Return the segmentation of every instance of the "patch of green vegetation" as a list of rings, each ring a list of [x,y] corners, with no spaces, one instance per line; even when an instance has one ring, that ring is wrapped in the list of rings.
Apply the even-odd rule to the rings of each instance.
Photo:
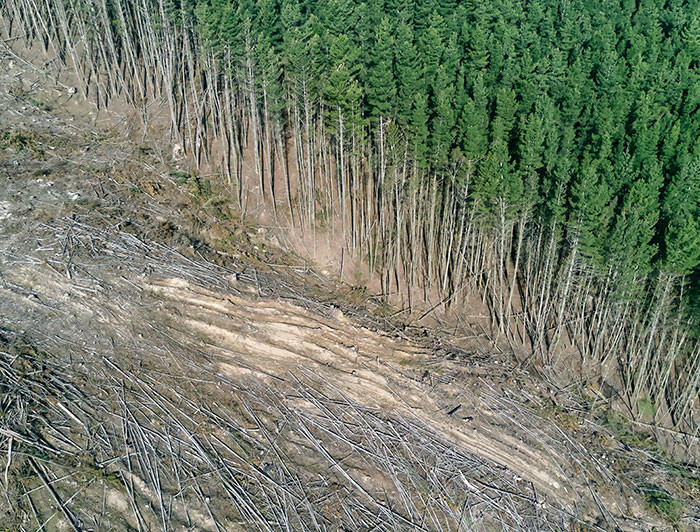
[[[680,524],[680,521],[684,514],[685,510],[685,502],[674,498],[667,493],[655,487],[648,487],[645,495],[647,502],[652,509],[659,515],[667,520],[676,527]]]
[[[200,200],[205,197],[205,188],[201,180],[196,176],[190,176],[187,181],[191,193],[196,199]],[[211,192],[211,184],[209,184],[209,192]]]
[[[196,207],[201,208],[205,206],[209,206],[214,198],[215,194],[213,188],[211,180],[207,179],[201,179],[199,176],[191,175],[186,179],[187,188],[192,197],[192,202]]]
[[[175,170],[177,171],[173,171],[169,172],[170,177],[172,177],[176,179],[176,183],[180,185],[185,185],[190,177],[189,173],[179,170]]]
[[[377,315],[384,318],[388,318],[392,316],[395,312],[394,306],[391,306],[387,299],[383,297],[381,297],[376,300],[377,306],[374,311]]]
[[[606,412],[605,422],[607,426],[618,440],[622,443],[630,447],[636,447],[662,455],[663,451],[659,445],[652,436],[642,434],[634,430],[630,422],[618,413],[611,411]]]
[[[633,429],[629,420],[614,412],[607,412],[605,423],[618,441],[629,447],[641,449],[656,456],[657,460],[662,463],[671,476],[676,478],[676,487],[684,494],[694,498],[700,494],[700,477],[692,473],[688,466],[677,461],[670,457],[655,439],[650,435],[644,435]],[[671,495],[657,486],[648,486],[644,488],[644,496],[651,509],[669,521],[674,527],[678,527],[681,518],[685,510],[685,502]],[[623,461],[617,469],[621,472],[625,471],[627,463]]]
[[[356,267],[353,273],[353,283],[355,287],[359,287],[363,286],[363,277],[361,272],[359,268]]]
[[[23,82],[19,81],[12,86],[8,88],[8,92],[12,95],[19,100],[26,101],[29,97],[30,91],[25,88]]]
[[[695,500],[700,499],[700,476],[692,472],[689,466],[672,459],[668,459],[666,463],[667,469],[670,475],[676,479],[678,487],[682,493]]]
[[[231,222],[235,223],[237,225],[242,224],[238,215],[232,208],[229,202],[224,200],[219,200],[214,202],[210,206],[210,211],[213,216],[220,220]]]
[[[41,101],[34,98],[30,98],[30,103],[39,109],[48,112],[52,110],[53,108],[51,105],[46,102]]]
[[[550,399],[545,406],[542,412],[543,417],[550,419],[556,423],[559,427],[575,434],[581,427],[581,420],[579,416],[572,414],[552,400]]]
[[[18,152],[27,149],[29,149],[43,153],[44,152],[36,147],[37,145],[36,141],[31,134],[6,130],[0,130],[0,148],[8,148]]]
[[[100,202],[92,199],[84,198],[79,198],[75,203],[80,206],[86,209],[91,211],[96,209],[100,206]]]
[[[87,476],[82,479],[83,482],[88,483],[95,477],[102,481],[107,485],[117,490],[121,490],[125,487],[121,476],[116,472],[110,472],[96,465],[93,461],[84,460],[80,461],[77,468]]]
[[[344,287],[336,293],[336,297],[341,300],[345,300],[349,302],[353,305],[361,306],[365,305],[370,296],[366,287],[364,286],[347,286],[349,287]]]
[[[39,177],[47,176],[51,174],[51,170],[46,168],[42,168],[33,172],[32,177],[38,178]]]
[[[638,411],[641,418],[647,421],[651,421],[655,419],[656,413],[656,408],[652,400],[648,397],[644,397],[638,401]]]
[[[668,469],[671,474],[676,477],[681,478],[688,482],[700,487],[700,477],[692,474],[686,466],[678,462],[679,461],[670,460],[668,464]]]
[[[249,240],[246,239],[246,235],[232,233],[216,240],[212,244],[218,250],[229,253],[234,253],[239,251],[242,246],[249,244]]]

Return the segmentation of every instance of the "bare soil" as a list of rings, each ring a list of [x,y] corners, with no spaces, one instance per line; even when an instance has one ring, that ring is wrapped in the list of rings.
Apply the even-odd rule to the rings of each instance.
[[[559,390],[534,368],[522,369],[512,355],[492,346],[483,335],[456,340],[449,331],[408,326],[388,317],[397,313],[364,290],[336,283],[267,240],[265,232],[241,222],[223,188],[179,171],[162,150],[128,140],[117,128],[100,129],[97,113],[87,120],[89,105],[44,74],[47,64],[31,68],[5,51],[0,59],[0,449],[0,515],[7,530],[674,530],[700,527],[700,482],[697,470],[671,461],[621,420],[600,414],[584,389]]]

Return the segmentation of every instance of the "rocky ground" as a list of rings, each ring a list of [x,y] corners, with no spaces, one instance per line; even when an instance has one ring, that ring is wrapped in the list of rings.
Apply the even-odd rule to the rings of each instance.
[[[0,515],[7,530],[663,530],[700,528],[700,482],[697,469],[671,460],[620,418],[603,412],[583,389],[560,390],[477,335],[457,343],[447,331],[405,326],[391,317],[396,312],[362,290],[341,285],[308,268],[303,261],[271,245],[263,230],[241,222],[223,185],[179,170],[157,145],[129,141],[120,129],[125,122],[102,116],[51,76],[53,66],[40,62],[27,63],[0,47],[0,388]]]

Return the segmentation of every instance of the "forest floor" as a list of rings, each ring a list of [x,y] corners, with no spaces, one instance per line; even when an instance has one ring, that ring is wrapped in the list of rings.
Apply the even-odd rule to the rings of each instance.
[[[6,530],[674,530],[700,530],[700,471],[671,460],[649,439],[632,431],[626,421],[599,408],[584,389],[561,390],[477,333],[458,342],[449,331],[402,325],[393,309],[365,291],[333,281],[270,242],[264,229],[241,222],[224,187],[182,171],[155,145],[129,141],[113,118],[103,127],[93,109],[69,88],[45,76],[51,65],[32,67],[0,48],[0,456],[0,517]]]

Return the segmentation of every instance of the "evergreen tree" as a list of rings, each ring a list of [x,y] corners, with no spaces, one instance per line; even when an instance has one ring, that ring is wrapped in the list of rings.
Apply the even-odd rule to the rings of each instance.
[[[520,181],[522,182],[522,196],[515,201],[519,204],[519,209],[525,217],[529,217],[530,213],[538,201],[540,177],[540,172],[543,167],[544,136],[543,121],[539,113],[534,112],[523,119],[520,149],[518,158],[519,164]]]
[[[644,175],[634,182],[621,200],[621,207],[615,217],[607,246],[608,264],[611,269],[616,272],[616,288],[619,296],[631,297],[639,294],[644,285],[640,283],[650,274],[652,267],[652,260],[657,251],[657,246],[653,241],[660,213],[659,202],[659,193],[662,182],[662,177],[657,163],[646,163]]]
[[[488,101],[482,75],[478,75],[474,83],[473,92],[473,97],[466,100],[462,109],[459,120],[460,140],[461,151],[468,161],[475,163],[484,157],[487,150],[489,135]]]
[[[429,134],[428,123],[428,106],[427,95],[423,93],[415,93],[413,101],[413,106],[410,125],[411,143],[418,167],[424,169],[428,167],[428,138]]]
[[[423,91],[423,86],[421,74],[421,67],[413,40],[413,32],[407,24],[401,23],[397,28],[395,55],[396,71],[398,88],[397,93],[397,104],[399,121],[405,126],[412,122],[412,114],[414,107],[415,97],[418,93]]]
[[[356,62],[359,50],[353,46],[349,38],[345,34],[341,34],[332,39],[329,51],[330,72],[322,87],[324,101],[328,109],[330,119],[329,122],[331,130],[337,130],[340,126],[340,121],[350,122],[357,119],[357,111],[362,92],[357,77],[358,68]],[[348,128],[347,123],[344,127]]]
[[[454,107],[454,84],[450,82],[450,77],[445,67],[441,65],[438,70],[435,83],[433,85],[433,91],[435,103],[435,113],[431,123],[431,143],[433,160],[436,167],[440,167],[444,166],[448,163],[454,136],[455,116]]]
[[[387,16],[382,20],[376,33],[376,38],[372,55],[372,62],[369,67],[367,87],[367,98],[373,118],[388,117],[394,115],[396,92],[395,78],[393,70],[393,57],[394,41],[391,31],[391,25],[389,20]]]
[[[680,276],[688,275],[696,271],[700,265],[700,161],[696,159],[683,164],[680,172],[674,176],[668,188],[663,201],[663,212],[666,224],[664,235],[664,241],[665,249],[663,267],[664,271]]]
[[[256,7],[256,15],[254,21],[254,33],[260,37],[277,51],[280,47],[283,37],[283,32],[281,20],[281,4],[280,0],[258,0]]]
[[[489,64],[489,56],[487,30],[486,31],[485,23],[477,21],[474,26],[467,29],[468,24],[465,20],[463,28],[463,37],[466,43],[466,63],[471,72],[476,72],[485,69]]]
[[[584,257],[600,272],[607,272],[608,268],[605,260],[610,222],[613,214],[612,195],[606,180],[599,172],[595,164],[589,160],[582,162],[579,178],[572,187],[570,198],[570,212],[569,221],[574,237],[578,244]]]
[[[418,51],[423,60],[423,77],[427,80],[433,80],[437,74],[437,71],[440,64],[444,49],[443,34],[443,27],[444,21],[441,16],[436,13],[438,12],[433,12],[429,17],[428,22],[428,26],[424,33],[420,36]]]

